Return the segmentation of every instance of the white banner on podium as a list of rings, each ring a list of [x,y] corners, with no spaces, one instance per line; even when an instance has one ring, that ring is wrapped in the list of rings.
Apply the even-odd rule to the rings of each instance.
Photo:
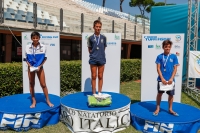
[[[184,34],[143,34],[142,39],[142,66],[141,85],[141,101],[154,101],[156,100],[157,90],[157,80],[158,74],[156,69],[156,65],[155,60],[156,62],[156,57],[164,51],[162,48],[162,42],[167,39],[170,39],[173,43],[171,50],[171,54],[176,54],[178,59],[179,64],[175,78],[175,91],[174,102],[181,102],[181,98],[182,80],[182,75],[183,59],[184,39]],[[162,99],[164,101],[168,101],[168,96],[165,92],[165,94],[163,94]]]
[[[61,107],[61,113],[60,120],[64,122],[68,127],[71,131],[73,133],[79,133],[77,132],[84,133],[88,133],[92,132],[97,133],[112,133],[120,131],[126,128],[130,125],[130,104],[124,107],[118,109],[105,111],[97,111],[83,110],[71,108],[66,106],[62,104]]]
[[[39,42],[47,46],[47,61],[43,64],[45,75],[46,83],[48,90],[49,94],[53,94],[59,96],[60,96],[60,37],[59,32],[39,32],[41,36]],[[21,61],[23,62],[23,93],[30,93],[29,88],[28,70],[28,66],[26,62],[25,61]],[[31,32],[22,32],[22,60],[23,60],[25,52],[26,45],[32,43],[31,36]],[[43,91],[40,85],[37,75],[34,77],[36,78],[35,83],[35,92],[42,93],[43,93]]]
[[[107,39],[107,46],[105,51],[106,55],[106,61],[103,78],[103,84],[102,91],[109,92],[114,92],[119,93],[120,91],[120,72],[121,54],[121,34],[119,33],[106,33],[102,34],[105,35]],[[95,34],[93,33],[83,33],[82,36],[82,73],[81,86],[81,90],[87,92],[92,91],[91,84],[91,74],[89,62],[89,54],[87,44],[87,39],[89,36]],[[98,78],[97,76],[96,83],[97,83],[96,86],[98,86]],[[98,92],[98,87],[96,87],[97,89]]]
[[[189,56],[189,77],[192,78],[200,78],[200,51],[190,51]]]

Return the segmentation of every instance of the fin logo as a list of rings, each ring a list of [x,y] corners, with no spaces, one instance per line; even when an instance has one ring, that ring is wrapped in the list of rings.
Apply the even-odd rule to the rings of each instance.
[[[144,130],[143,128],[144,132],[150,131],[148,132],[153,132],[151,131],[155,132],[162,133],[168,132],[166,133],[172,133],[173,132],[174,124],[170,123],[169,124],[163,123],[158,123],[149,121],[145,121]]]
[[[33,124],[37,124],[35,125],[40,124],[37,122],[39,122],[41,115],[41,113],[37,113],[33,115],[31,114],[20,115],[12,114],[3,114],[2,118],[0,120],[1,124],[0,122],[0,129],[2,129],[6,128],[6,125],[12,125],[14,129],[15,128],[20,130],[24,128],[24,129],[30,126],[31,122]]]

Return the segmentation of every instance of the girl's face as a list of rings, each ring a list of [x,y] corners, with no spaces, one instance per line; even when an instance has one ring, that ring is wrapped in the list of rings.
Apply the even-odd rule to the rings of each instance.
[[[94,27],[93,26],[95,33],[100,33],[102,25],[100,23],[96,23]]]
[[[33,36],[31,39],[35,45],[36,44],[39,42],[40,38],[41,37],[34,35],[36,36]]]
[[[165,53],[170,53],[171,47],[171,45],[169,44],[166,45],[165,44],[163,48],[164,52]]]

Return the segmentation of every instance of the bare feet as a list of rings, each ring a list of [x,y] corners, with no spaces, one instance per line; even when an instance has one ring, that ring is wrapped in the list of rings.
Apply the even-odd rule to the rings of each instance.
[[[159,109],[156,109],[153,114],[155,116],[157,116],[159,112]]]
[[[49,107],[53,107],[54,105],[49,101],[47,101],[47,103]]]
[[[169,113],[175,116],[179,116],[180,115],[172,110],[169,110]]]
[[[32,106],[31,104],[30,108],[35,108],[36,104],[36,100],[34,99],[32,99]]]

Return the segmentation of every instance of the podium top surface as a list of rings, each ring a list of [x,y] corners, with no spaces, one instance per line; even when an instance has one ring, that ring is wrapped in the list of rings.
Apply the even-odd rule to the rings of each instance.
[[[36,103],[36,107],[34,108],[30,108],[31,102],[31,97],[30,93],[25,93],[27,94],[19,94],[8,96],[7,96],[0,98],[0,113],[18,114],[36,113],[41,112],[42,112],[56,108],[60,106],[60,97],[59,97],[55,95],[49,94],[50,101],[54,104],[54,108],[53,106],[52,108],[47,105],[45,97],[43,93],[35,93]]]
[[[186,104],[179,103],[173,102],[173,110],[179,114],[179,116],[175,116],[169,113],[168,109],[169,107],[168,102],[164,101],[161,102],[160,107],[160,111],[158,115],[159,116],[153,116],[153,112],[155,111],[156,107],[156,101],[148,101],[144,102],[140,102],[132,104],[130,108],[131,114],[132,116],[145,120],[154,122],[165,123],[190,123],[198,121],[200,121],[200,109],[197,108]]]
[[[93,94],[90,92],[78,92],[80,93],[71,94],[66,96],[61,99],[61,105],[67,106],[67,107],[80,110],[97,111],[107,111],[122,108],[126,106],[131,102],[130,98],[122,94],[110,92],[103,92],[101,93],[106,93],[111,95],[112,99],[112,103],[111,106],[103,107],[89,107],[88,105],[88,101],[87,96]]]

